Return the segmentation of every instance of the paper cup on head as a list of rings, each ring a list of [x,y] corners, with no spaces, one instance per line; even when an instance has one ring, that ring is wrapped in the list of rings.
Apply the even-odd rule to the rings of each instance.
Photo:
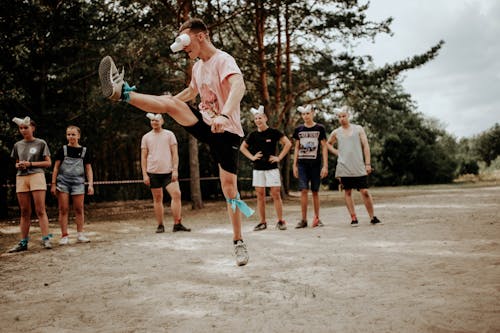
[[[299,106],[297,109],[301,114],[304,113],[306,113],[312,111],[312,106],[310,105],[308,105],[304,107],[303,106]]]
[[[146,116],[148,119],[153,120],[158,120],[158,121],[162,119],[162,115],[161,114],[147,113]]]
[[[264,114],[264,106],[260,105],[258,109],[256,109],[252,107],[250,110],[251,112],[254,116],[258,114]]]
[[[174,53],[183,50],[184,47],[189,45],[191,41],[189,35],[185,34],[181,34],[175,39],[174,43],[169,46]]]
[[[15,117],[11,120],[19,126],[23,125],[28,126],[31,124],[31,120],[30,117],[27,116],[23,119]]]

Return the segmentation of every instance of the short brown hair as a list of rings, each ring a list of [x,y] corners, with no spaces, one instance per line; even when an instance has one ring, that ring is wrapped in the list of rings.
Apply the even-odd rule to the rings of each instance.
[[[208,29],[205,23],[201,19],[197,18],[191,18],[182,24],[178,31],[179,33],[186,29],[189,29],[194,32],[203,32],[208,33]]]

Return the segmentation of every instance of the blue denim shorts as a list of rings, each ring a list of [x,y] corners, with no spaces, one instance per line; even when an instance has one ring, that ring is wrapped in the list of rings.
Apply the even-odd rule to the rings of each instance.
[[[309,185],[310,183],[310,188],[312,192],[318,192],[320,187],[321,179],[320,175],[321,171],[321,164],[305,164],[298,163],[298,174],[299,182],[298,189],[301,190],[309,189]]]
[[[59,192],[67,193],[71,195],[76,195],[85,194],[85,184],[81,182],[81,180],[76,181],[66,178],[62,175],[58,175],[57,179],[56,188]]]

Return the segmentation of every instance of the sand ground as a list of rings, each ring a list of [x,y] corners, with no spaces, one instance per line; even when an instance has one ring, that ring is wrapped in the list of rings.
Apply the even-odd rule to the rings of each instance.
[[[203,210],[193,211],[184,206],[184,223],[194,229],[191,233],[172,233],[170,227],[165,234],[156,234],[151,211],[109,219],[90,217],[86,228],[92,242],[88,244],[75,244],[73,223],[70,228],[73,237],[70,246],[56,246],[51,250],[40,249],[38,227],[33,226],[29,251],[17,254],[1,254],[0,259],[0,332],[335,332],[500,332],[500,186],[454,186],[373,188],[376,214],[384,224],[371,226],[363,206],[357,206],[360,226],[353,229],[348,223],[349,218],[339,192],[323,192],[321,216],[325,226],[321,228],[293,229],[300,212],[298,197],[293,196],[285,200],[285,214],[289,228],[285,232],[271,228],[255,233],[251,229],[258,222],[256,217],[244,219],[244,235],[250,254],[248,266],[237,267],[232,255],[231,230],[223,202],[209,203]],[[18,240],[18,226],[4,222],[0,227],[0,252],[4,252]],[[56,245],[59,238],[58,226],[52,222],[51,227]],[[273,221],[272,202],[268,200],[268,213]],[[357,204],[362,202],[356,193]],[[248,203],[255,208],[255,200]]]

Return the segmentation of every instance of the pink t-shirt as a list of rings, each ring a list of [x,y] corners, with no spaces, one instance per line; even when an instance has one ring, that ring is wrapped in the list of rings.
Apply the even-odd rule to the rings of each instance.
[[[171,173],[173,168],[172,165],[172,158],[171,145],[177,145],[177,141],[173,132],[162,128],[162,132],[157,133],[152,130],[143,136],[141,142],[141,149],[146,149],[148,150],[146,171],[149,173],[158,174]]]
[[[215,54],[207,61],[199,60],[193,65],[190,87],[196,91],[200,95],[201,101],[199,108],[205,122],[209,125],[211,125],[214,117],[220,114],[228,97],[230,90],[230,85],[228,81],[229,76],[236,74],[241,74],[241,71],[237,65],[233,57],[221,50],[217,50]],[[244,134],[241,124],[240,115],[240,107],[238,103],[237,110],[232,110],[227,127],[224,130],[238,135],[243,138]]]

